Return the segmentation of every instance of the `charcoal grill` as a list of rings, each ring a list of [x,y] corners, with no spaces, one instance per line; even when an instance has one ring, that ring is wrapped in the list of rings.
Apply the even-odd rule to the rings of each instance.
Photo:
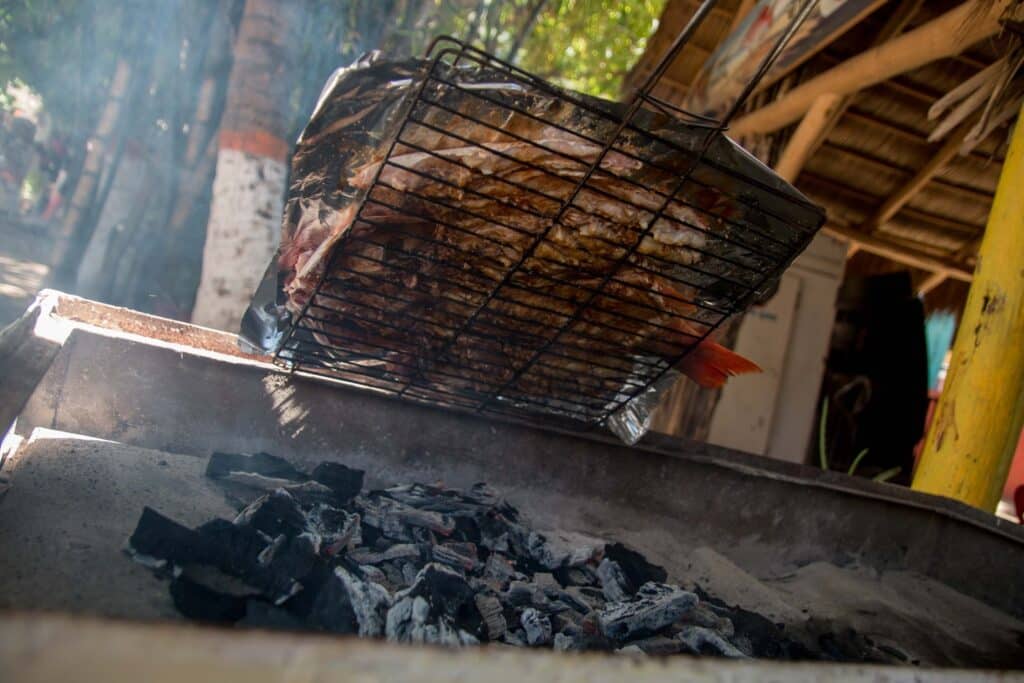
[[[425,73],[350,228],[332,247],[324,274],[274,351],[275,362],[291,370],[341,380],[420,402],[588,429],[604,424],[613,413],[657,382],[729,318],[770,292],[781,273],[806,246],[825,219],[820,209],[724,137],[729,123],[814,4],[808,1],[729,112],[718,119],[688,112],[652,95],[658,81],[715,3],[705,1],[629,105],[617,106],[568,92],[455,38],[441,37],[428,50]],[[509,157],[498,139],[539,154],[557,155],[566,171],[558,173],[518,155],[512,159],[549,185],[498,178],[531,201],[525,205],[473,190],[474,206],[491,205],[484,213],[450,199],[456,187],[449,176],[411,167],[403,161],[416,152],[456,168],[461,163],[419,144],[425,131],[451,139],[486,156]],[[600,197],[626,218],[598,237],[602,254],[586,253],[570,275],[562,268],[574,255],[552,236],[589,214],[583,198]],[[528,118],[600,152],[575,153],[518,135],[479,111]],[[643,244],[660,225],[687,235],[687,262],[644,252]],[[553,110],[572,106],[590,125],[578,127],[494,92],[526,91],[550,98]],[[434,227],[428,235],[391,223],[386,228],[405,242],[378,242],[376,216],[384,211],[416,221],[427,217]],[[495,88],[478,88],[452,75],[470,67],[498,82]],[[467,271],[467,264],[488,261],[481,253],[494,248],[511,250],[515,258]],[[416,190],[396,186],[386,180],[388,168],[417,176]],[[486,223],[515,241],[467,230],[465,220]],[[657,183],[639,184],[621,168],[623,161]],[[466,124],[449,130],[432,123],[441,115]],[[645,198],[607,191],[608,187],[633,188]],[[397,281],[407,284],[401,293],[377,285]],[[481,172],[462,163],[461,173]],[[451,92],[466,106],[452,105]]]

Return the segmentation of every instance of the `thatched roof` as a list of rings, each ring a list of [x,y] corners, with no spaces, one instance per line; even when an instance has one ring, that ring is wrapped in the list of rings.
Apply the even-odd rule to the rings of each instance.
[[[928,109],[941,97],[1008,53],[1013,37],[1008,31],[973,45],[955,57],[942,59],[855,93],[844,103],[847,107],[796,176],[795,185],[828,210],[829,224],[855,237],[861,231],[894,250],[887,258],[861,251],[850,257],[848,272],[867,273],[906,268],[914,259],[899,259],[899,252],[952,264],[970,274],[1005,156],[1008,127],[1005,123],[982,140],[969,154],[953,156],[890,217],[877,225],[869,224],[878,209],[941,152],[945,141],[927,142],[937,122],[928,120]],[[912,31],[960,4],[954,0],[933,0],[911,3],[887,1],[780,82],[754,98],[749,108],[754,109],[795,85],[824,72],[871,47],[896,13],[905,12],[902,32]],[[737,14],[755,4],[746,0],[723,0],[668,70],[655,95],[680,104],[706,58],[737,22]],[[700,3],[695,0],[669,0],[659,27],[627,82],[627,89],[636,87],[649,73]],[[910,267],[918,284],[926,283],[930,305],[961,304],[967,285],[964,281],[931,279],[931,270]],[[771,134],[770,145],[754,148],[768,163],[774,164],[795,128],[796,123]]]

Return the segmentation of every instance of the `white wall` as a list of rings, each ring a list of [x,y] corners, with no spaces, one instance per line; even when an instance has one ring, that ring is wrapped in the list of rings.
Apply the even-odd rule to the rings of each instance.
[[[793,462],[802,462],[811,436],[818,395],[835,314],[835,300],[842,278],[846,252],[845,243],[820,234],[783,276],[777,294],[768,302],[749,311],[740,327],[735,350],[762,366],[764,373],[733,378],[724,389],[712,419],[708,442]]]

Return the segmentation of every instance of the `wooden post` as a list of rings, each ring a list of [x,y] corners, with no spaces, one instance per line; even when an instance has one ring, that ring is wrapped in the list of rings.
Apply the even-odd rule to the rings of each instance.
[[[914,489],[955,498],[984,510],[995,511],[1024,421],[1024,243],[1024,147],[1024,121],[1018,118],[978,255],[975,273],[955,342],[946,381],[913,483]]]
[[[733,122],[729,130],[733,137],[774,131],[799,119],[821,94],[848,95],[939,59],[956,55],[971,45],[1000,31],[999,19],[1008,6],[1008,0],[989,2],[982,0],[969,0],[940,16],[877,47],[868,50],[805,82],[771,103]]]

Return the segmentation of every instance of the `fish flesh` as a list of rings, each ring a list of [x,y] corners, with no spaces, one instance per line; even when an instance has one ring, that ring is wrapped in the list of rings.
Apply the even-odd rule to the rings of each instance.
[[[438,61],[360,61],[333,76],[296,148],[279,252],[267,272],[275,284],[272,300],[258,293],[243,323],[243,338],[266,352],[275,351],[292,324],[292,350],[306,363],[400,385],[419,397],[447,396],[470,405],[493,399],[590,418],[606,413],[610,404],[644,386],[672,365],[705,386],[720,386],[729,375],[758,370],[756,365],[708,339],[708,334],[797,254],[823,219],[819,210],[726,138],[716,133],[701,157],[708,130],[645,111],[608,146],[623,110],[620,105],[555,90],[480,65],[455,67]]]

